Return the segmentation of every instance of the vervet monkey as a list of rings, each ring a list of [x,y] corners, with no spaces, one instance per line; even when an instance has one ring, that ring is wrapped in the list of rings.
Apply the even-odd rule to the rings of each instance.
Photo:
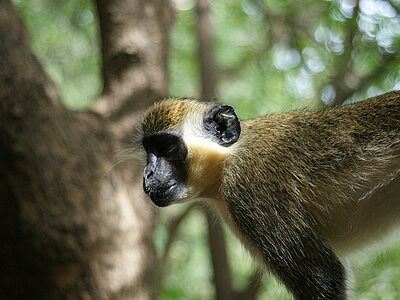
[[[173,203],[199,198],[213,206],[252,254],[262,262],[287,288],[297,300],[326,299],[346,299],[346,272],[340,260],[346,255],[384,237],[400,221],[400,91],[395,91],[357,103],[314,112],[299,111],[263,116],[248,120],[239,120],[232,106],[192,100],[169,99],[157,103],[148,109],[143,118],[139,141],[146,153],[147,161],[143,176],[143,189],[157,206],[167,206]]]

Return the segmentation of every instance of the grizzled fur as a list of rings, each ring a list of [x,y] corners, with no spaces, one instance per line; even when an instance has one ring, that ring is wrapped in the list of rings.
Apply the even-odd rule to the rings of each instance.
[[[203,109],[204,111],[205,103],[190,99],[168,99],[156,103],[148,109],[142,121],[142,130],[144,134],[148,134],[163,131],[172,130],[176,128],[181,124],[189,112],[195,111]]]
[[[388,183],[396,176],[400,166],[400,92],[394,92],[367,101],[313,113],[297,112],[264,117],[242,122],[242,140],[238,142],[238,151],[226,160],[224,169],[222,191],[233,219],[241,234],[247,238],[252,248],[299,299],[344,299],[344,270],[331,248],[345,255],[347,251],[335,235],[343,235],[348,245],[361,246],[370,240],[366,238],[355,242],[351,231],[365,228],[354,228],[353,220],[363,205],[368,205],[368,200],[362,198],[374,187]],[[382,218],[362,216],[373,230],[389,229],[390,224],[381,224]],[[332,218],[342,213],[348,217],[342,224],[336,225]],[[377,206],[374,214],[386,214],[386,208]],[[400,198],[395,208],[398,217],[400,210]]]
[[[196,136],[202,129],[193,130],[201,122],[186,120],[200,114],[199,121],[215,105],[190,100],[170,100],[161,102],[150,109],[145,116],[142,127],[144,134],[165,131],[182,132],[183,140],[188,149],[187,163],[188,169],[187,192],[177,200],[202,198],[215,207],[253,255],[262,261],[285,285],[293,294],[296,299],[346,299],[345,269],[339,260],[351,252],[380,239],[400,221],[400,91],[389,93],[357,103],[316,112],[299,111],[259,117],[251,120],[241,121],[241,135],[234,145],[224,147],[204,142],[206,135],[202,134],[200,142],[196,142]]]

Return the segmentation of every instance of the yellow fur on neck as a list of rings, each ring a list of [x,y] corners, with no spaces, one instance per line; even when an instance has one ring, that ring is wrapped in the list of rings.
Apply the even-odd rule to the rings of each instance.
[[[220,199],[220,189],[222,182],[222,173],[225,160],[231,152],[229,148],[223,147],[205,138],[184,139],[188,148],[188,155],[187,159],[188,165],[188,172],[187,195],[188,198],[207,198]]]

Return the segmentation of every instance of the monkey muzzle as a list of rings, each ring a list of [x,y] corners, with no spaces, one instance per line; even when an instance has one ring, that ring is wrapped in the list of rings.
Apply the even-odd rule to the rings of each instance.
[[[181,189],[179,184],[175,182],[172,182],[168,184],[158,183],[144,178],[143,185],[144,192],[149,195],[154,204],[160,207],[164,207],[169,205],[176,200],[180,198],[181,193]]]
[[[182,176],[176,176],[179,174],[165,158],[156,156],[150,153],[143,175],[143,189],[146,194],[150,196],[151,200],[159,207],[164,207],[181,198],[184,192],[185,188],[184,180],[182,180]]]

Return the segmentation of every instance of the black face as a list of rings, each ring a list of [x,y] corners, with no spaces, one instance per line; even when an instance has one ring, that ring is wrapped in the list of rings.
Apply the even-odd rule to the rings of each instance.
[[[157,134],[148,135],[143,138],[142,142],[147,154],[147,163],[144,170],[143,179],[143,186],[145,193],[149,195],[151,199],[156,205],[161,207],[166,206],[181,198],[184,191],[187,180],[187,164],[186,166],[187,149],[181,137],[173,133],[155,133]]]

